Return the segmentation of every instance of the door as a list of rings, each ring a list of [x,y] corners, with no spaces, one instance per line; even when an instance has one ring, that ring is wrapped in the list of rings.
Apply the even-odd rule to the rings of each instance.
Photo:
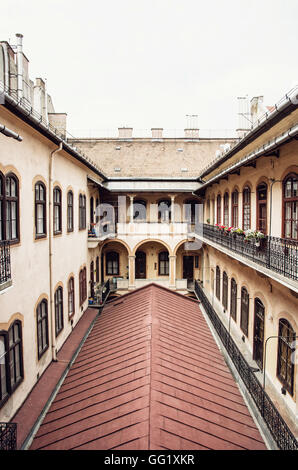
[[[255,308],[254,331],[254,341],[253,354],[253,358],[257,363],[261,370],[263,369],[263,358],[264,336],[264,306],[259,299],[255,299]]]
[[[141,251],[137,251],[136,253],[135,264],[135,278],[138,279],[146,279],[146,253],[145,253]]]
[[[193,256],[183,256],[183,279],[187,279],[188,280],[193,281],[193,276],[194,260]]]

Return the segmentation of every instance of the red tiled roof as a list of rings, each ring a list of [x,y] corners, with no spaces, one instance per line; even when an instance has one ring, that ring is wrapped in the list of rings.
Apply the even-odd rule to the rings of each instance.
[[[30,449],[64,450],[68,449],[89,450],[112,449],[150,450],[165,449],[175,450],[206,449],[224,450],[267,449],[244,402],[241,394],[199,308],[198,302],[159,286],[150,285],[127,294],[107,304],[80,351],[38,431]]]

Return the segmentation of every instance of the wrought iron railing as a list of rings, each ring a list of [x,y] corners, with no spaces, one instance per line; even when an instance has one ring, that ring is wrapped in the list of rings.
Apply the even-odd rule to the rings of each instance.
[[[284,276],[294,280],[298,280],[298,242],[291,240],[277,237],[267,236],[260,240],[260,246],[257,246],[255,239],[246,240],[244,236],[218,229],[217,227],[207,224],[203,224],[203,237],[208,239],[255,262]]]
[[[16,450],[17,446],[17,424],[15,423],[6,423],[0,422],[0,451],[3,450]]]
[[[195,281],[194,289],[197,296],[201,302],[217,333],[220,339],[227,351],[248,391],[258,409],[279,449],[284,450],[298,450],[298,442],[258,380],[255,375],[252,369],[246,361],[229,333],[223,324],[212,306],[198,281]]]
[[[8,282],[11,281],[11,270],[10,251],[10,246],[8,241],[0,241],[0,285]]]

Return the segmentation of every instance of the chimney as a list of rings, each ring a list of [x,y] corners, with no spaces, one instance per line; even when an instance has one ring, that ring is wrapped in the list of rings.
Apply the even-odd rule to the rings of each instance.
[[[118,137],[122,139],[130,139],[132,138],[132,134],[133,128],[129,128],[123,127],[122,128],[118,128],[119,135]]]
[[[162,139],[163,137],[163,128],[151,128],[152,135],[152,139]]]
[[[18,33],[17,35],[16,33],[17,41],[17,94],[18,100],[21,100],[23,96],[23,50],[22,52],[23,47],[22,43],[23,39],[23,35]]]
[[[184,130],[184,134],[186,138],[199,138],[199,129],[197,128],[187,128],[185,129]]]
[[[263,96],[252,97],[250,104],[250,108],[252,123],[254,124],[261,116],[265,114],[266,111],[263,104]]]
[[[236,130],[238,138],[241,139],[250,131],[251,127],[251,115],[249,109],[248,96],[242,96],[244,97],[239,97],[237,98],[238,102],[238,127]]]

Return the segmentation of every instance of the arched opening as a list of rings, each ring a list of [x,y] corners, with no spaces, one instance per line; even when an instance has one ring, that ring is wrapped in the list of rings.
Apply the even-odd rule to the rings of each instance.
[[[154,240],[150,241],[148,240],[138,246],[135,253],[135,279],[137,280],[146,279],[152,281],[157,281],[167,285],[170,273],[169,251],[164,244]],[[138,286],[141,283],[137,283]]]
[[[253,358],[259,366],[262,371],[263,368],[263,360],[264,338],[264,328],[265,308],[262,302],[259,298],[255,298],[254,324],[254,337],[253,354]]]
[[[258,185],[257,190],[257,230],[261,232],[266,235],[267,233],[267,184],[263,182]]]

